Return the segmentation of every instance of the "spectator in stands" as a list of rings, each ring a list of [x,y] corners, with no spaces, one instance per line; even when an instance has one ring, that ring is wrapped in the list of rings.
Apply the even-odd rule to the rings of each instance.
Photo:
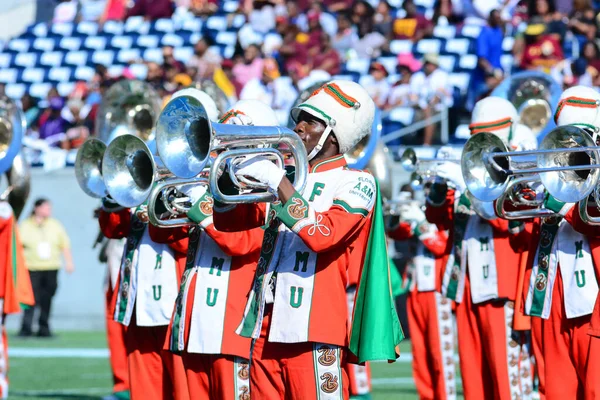
[[[243,87],[237,80],[233,71],[234,64],[232,60],[228,59],[224,59],[221,64],[221,67],[215,70],[213,78],[218,87],[222,90],[228,98],[231,104],[235,103],[239,97],[240,94]]]
[[[54,15],[52,21],[54,23],[61,23],[74,22],[79,12],[80,6],[77,0],[59,0],[57,5],[54,11]]]
[[[21,99],[21,107],[24,113],[27,125],[28,130],[35,126],[39,117],[40,111],[38,107],[37,100],[28,93],[25,93]]]
[[[452,0],[437,0],[434,6],[434,11],[433,16],[431,22],[435,26],[457,25],[463,21],[463,19],[461,15],[454,13],[454,8]]]
[[[88,128],[85,124],[85,120],[87,115],[84,103],[81,100],[73,99],[67,103],[67,107],[64,108],[63,116],[69,123],[70,127],[66,132],[66,137],[60,146],[64,149],[67,150],[79,148],[83,143],[90,136],[90,132]],[[67,115],[70,118],[66,118]]]
[[[178,72],[176,73],[181,73],[185,71],[185,67],[183,63],[179,61],[174,58],[174,50],[173,46],[163,46],[162,50],[163,58],[163,66],[166,68],[173,68]]]
[[[385,37],[390,41],[393,37],[393,28],[394,20],[392,16],[392,10],[390,4],[385,0],[381,0],[377,6],[375,10],[374,19],[374,31],[379,33]]]
[[[320,45],[316,52],[309,60],[310,69],[315,70],[323,70],[332,75],[339,74],[341,69],[341,60],[339,55],[336,50],[332,47],[330,38],[328,34],[324,32],[321,32],[320,39]]]
[[[388,73],[384,65],[378,62],[372,62],[368,71],[370,76],[364,78],[364,79],[361,83],[367,91],[375,103],[377,107],[384,108],[387,102],[390,89],[390,83],[387,81]]]
[[[414,0],[405,0],[402,6],[405,12],[405,16],[406,17],[394,20],[394,35],[396,39],[409,39],[416,43],[422,38],[431,36],[433,29],[432,23],[422,15],[418,14],[416,5],[415,5]]]
[[[79,17],[78,16],[79,21],[98,21],[103,14],[106,4],[107,0],[79,0],[80,4]]]
[[[483,27],[476,41],[476,54],[478,58],[478,62],[471,81],[471,88],[467,105],[467,109],[471,110],[477,100],[481,97],[490,92],[502,81],[504,74],[501,63],[501,58],[503,51],[502,47],[504,36],[503,22],[499,10],[492,10],[490,13],[487,26]]]
[[[353,52],[355,57],[360,58],[376,58],[380,56],[383,47],[388,45],[388,41],[381,33],[374,31],[374,15],[375,11],[371,5],[365,1],[359,1],[354,4],[352,17],[351,18],[357,29],[358,41],[354,43]]]
[[[587,41],[582,50],[582,55],[587,61],[589,65],[598,71],[600,71],[600,50],[596,42],[592,41]]]
[[[257,44],[250,44],[245,50],[243,60],[237,63],[233,68],[233,72],[238,82],[244,87],[251,79],[260,78],[263,73],[263,60],[260,48]]]
[[[289,25],[288,29],[283,38],[283,42],[280,48],[279,53],[285,66],[286,71],[291,64],[298,63],[302,65],[306,65],[308,61],[308,50],[306,44],[308,42],[308,38],[306,34],[300,32],[299,28],[295,25]]]
[[[397,60],[397,72],[400,76],[399,80],[394,84],[390,90],[386,107],[388,109],[392,109],[398,107],[402,107],[413,106],[410,83],[414,73],[421,69],[421,63],[417,60],[415,58],[412,53],[406,53],[404,54],[399,54]]]
[[[306,13],[298,16],[295,23],[303,32],[309,32],[309,15],[312,14],[317,13],[319,16],[318,20],[321,28],[331,36],[333,36],[337,30],[337,24],[336,17],[332,14],[328,13],[322,1],[318,0],[311,0],[310,5]],[[347,8],[348,10],[352,4],[351,0]]]
[[[556,11],[554,3],[552,0],[529,0],[528,14],[529,20],[529,24],[536,24],[540,23],[546,25],[546,34],[554,36],[561,43],[564,41],[565,35],[568,29],[564,16],[559,12]]]
[[[102,24],[109,20],[115,20],[120,21],[124,20],[127,10],[127,0],[107,0],[104,12],[100,18],[99,22]]]
[[[472,4],[477,16],[481,18],[482,22],[487,19],[491,11],[495,9],[499,11],[502,19],[505,21],[511,21],[512,15],[520,0],[473,0]]]
[[[39,138],[45,140],[50,146],[59,147],[65,138],[65,134],[70,125],[68,121],[61,116],[61,113],[64,106],[64,100],[60,97],[52,97],[49,101],[49,112],[43,122],[39,122],[41,123],[39,131]]]
[[[362,37],[373,31],[373,19],[375,11],[370,3],[363,0],[359,0],[354,3],[352,7],[351,20],[353,24],[357,27],[359,37]]]
[[[307,13],[308,23],[308,44],[307,42],[308,52],[309,56],[315,56],[320,50],[322,38],[321,37],[324,32],[321,26],[320,21],[320,13],[312,10]]]
[[[564,58],[562,48],[554,36],[545,34],[546,25],[540,24],[528,25],[525,34],[525,47],[523,56],[521,62],[521,68],[531,70],[540,70],[548,73],[558,62]]]
[[[206,78],[210,79],[213,75],[215,70],[221,63],[221,56],[211,49],[209,48],[210,44],[207,38],[205,37],[199,39],[194,46],[194,54],[190,59],[187,64],[188,67],[193,67],[197,69],[195,76],[191,75],[196,80],[206,79]]]
[[[275,21],[277,13],[283,13],[285,9],[285,6],[282,0],[244,0],[243,7],[244,12],[247,16],[248,22],[254,31],[264,34],[275,28]]]
[[[146,63],[147,67],[147,71],[146,80],[158,93],[162,98],[166,94],[164,86],[165,80],[165,71],[158,63],[154,62]]]
[[[133,16],[143,16],[147,20],[154,20],[162,18],[170,18],[173,13],[172,0],[136,0],[131,8],[128,9],[126,13],[126,18]]]
[[[585,58],[582,57],[575,60],[567,59],[560,62],[551,70],[551,75],[555,80],[557,82],[562,84],[564,90],[576,85],[593,86],[594,82],[598,77],[598,71],[594,68],[589,66]]]
[[[422,70],[414,74],[411,80],[411,93],[414,101],[417,105],[417,118],[421,119],[425,119],[432,116],[443,108],[448,108],[452,106],[453,100],[448,81],[448,74],[443,70],[439,68],[439,59],[437,54],[427,54],[424,58],[424,65]],[[424,132],[424,144],[429,145],[433,143],[435,132],[440,123],[426,126]]]
[[[203,17],[211,15],[218,11],[218,0],[176,0],[175,4],[178,9],[186,10],[190,12],[194,15]]]
[[[337,33],[331,38],[332,46],[344,61],[348,58],[348,53],[354,46],[358,39],[358,37],[352,27],[352,23],[350,17],[347,13],[342,12],[337,15]]]
[[[570,16],[569,21],[569,27],[574,34],[585,38],[588,40],[595,40],[596,32],[595,12],[590,0],[574,0],[573,5],[573,11]]]

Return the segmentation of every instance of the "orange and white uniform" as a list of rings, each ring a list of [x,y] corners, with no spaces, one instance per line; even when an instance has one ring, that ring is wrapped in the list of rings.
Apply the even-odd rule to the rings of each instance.
[[[409,290],[407,301],[407,310],[413,359],[413,375],[420,399],[456,399],[456,371],[454,359],[454,345],[455,335],[453,322],[451,301],[440,294],[441,279],[440,274],[446,260],[448,241],[447,232],[437,230],[435,226],[426,222],[417,225],[406,222],[402,222],[388,232],[388,236],[395,240],[417,239],[414,257],[408,263],[404,279],[405,288]]]
[[[199,213],[193,220],[200,224],[187,228],[149,228],[153,239],[161,243],[168,243],[178,253],[185,255],[187,259],[168,335],[168,350],[181,354],[187,377],[190,399],[250,399],[249,362],[251,347],[251,339],[237,335],[235,331],[244,313],[244,306],[252,285],[262,239],[263,230],[259,228],[247,231],[230,233],[217,231],[212,222],[212,198],[209,193],[204,193],[198,201],[196,209]]]
[[[511,399],[517,396],[529,398],[533,390],[531,367],[523,335],[513,331],[514,304],[517,286],[520,257],[510,246],[508,221],[498,219],[485,220],[474,213],[467,198],[463,195],[455,199],[455,190],[448,190],[445,201],[439,206],[429,203],[426,210],[427,220],[437,225],[439,229],[449,230],[449,239],[452,245],[448,247],[448,261],[443,270],[441,291],[443,295],[456,302],[456,314],[460,363],[465,399]]]
[[[130,382],[130,391],[132,399],[189,399],[185,374],[181,358],[165,350],[164,346],[168,327],[171,317],[183,268],[184,262],[177,262],[174,253],[167,245],[154,243],[151,239],[142,212],[123,209],[113,212],[103,209],[99,216],[100,228],[105,236],[112,239],[127,238],[125,249],[120,268],[114,313],[114,319],[127,327],[125,340]]]
[[[0,345],[0,399],[8,398],[9,387],[8,376],[8,344],[5,326],[5,319],[7,314],[15,314],[21,312],[21,305],[33,307],[35,302],[28,271],[25,265],[23,251],[16,221],[11,206],[6,202],[0,202],[0,307],[2,311],[1,329],[2,341]]]

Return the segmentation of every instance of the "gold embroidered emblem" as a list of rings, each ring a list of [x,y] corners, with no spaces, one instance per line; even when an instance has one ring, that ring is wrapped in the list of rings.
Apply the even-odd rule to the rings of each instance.
[[[515,304],[514,303],[513,301],[508,301],[507,304],[508,308],[513,309],[514,309]]]
[[[511,348],[515,348],[519,345],[518,344],[516,341],[512,340],[510,340],[509,345]]]
[[[548,247],[551,243],[551,236],[549,232],[545,230],[542,230],[541,233],[540,243],[542,247]]]
[[[516,358],[514,354],[510,356],[509,364],[511,367],[515,367],[518,363],[517,356]]]
[[[448,300],[446,298],[442,298],[440,303],[442,304],[440,305],[444,305],[448,304]]]
[[[454,360],[453,357],[447,357],[446,360],[446,365],[448,365],[449,366],[454,364]]]
[[[249,400],[251,399],[248,386],[243,386],[239,389],[240,391],[240,393],[238,397],[239,400]]]
[[[330,348],[327,346],[322,346],[318,349],[318,353],[321,354],[318,358],[318,361],[321,365],[326,366],[330,366],[334,364],[337,358],[336,358],[335,354],[335,350]]]
[[[453,380],[454,378],[454,374],[451,372],[449,372],[447,378],[449,380]]]
[[[328,372],[328,373],[321,375],[320,379],[325,381],[320,385],[320,386],[322,390],[326,393],[332,393],[336,391],[339,385],[338,384],[338,377]]]
[[[442,314],[442,320],[448,320],[450,317],[449,313],[445,311]]]
[[[519,382],[518,377],[516,374],[512,374],[514,375],[511,375],[511,385],[513,386],[517,386]]]
[[[200,210],[204,215],[209,216],[213,214],[213,209],[214,201],[212,197],[207,197],[205,201],[200,202],[199,207]]]
[[[248,363],[245,362],[241,362],[240,364],[240,368],[238,372],[238,377],[243,380],[248,380],[249,376],[249,367]]]
[[[451,349],[452,347],[451,343],[450,342],[446,342],[444,345],[444,350],[446,350],[446,351]]]
[[[146,207],[136,211],[136,216],[139,220],[142,223],[146,223],[150,220],[149,219]]]
[[[547,281],[547,277],[542,273],[540,273],[536,276],[535,285],[536,290],[541,291],[545,290],[546,289]]]
[[[293,218],[297,220],[299,220],[305,218],[308,208],[300,198],[293,198],[292,200],[292,204],[289,205],[287,209],[288,214]]]
[[[273,235],[268,232],[266,232],[264,236],[262,248],[262,250],[265,254],[269,254],[273,251],[274,237]]]
[[[443,335],[447,335],[450,334],[451,331],[449,327],[444,327],[443,330]]]

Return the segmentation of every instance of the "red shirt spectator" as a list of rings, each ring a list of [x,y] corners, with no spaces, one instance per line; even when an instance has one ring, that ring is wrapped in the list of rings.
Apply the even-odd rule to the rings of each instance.
[[[154,20],[162,18],[170,18],[173,13],[173,5],[171,0],[136,0],[133,6],[127,12],[127,17],[140,15],[145,17],[145,19]]]
[[[525,48],[520,67],[524,69],[541,70],[548,73],[556,64],[564,58],[563,51],[557,39],[552,36],[544,34],[545,26],[540,24],[538,25],[530,25],[527,29],[525,33],[527,35],[526,40],[528,43]]]
[[[403,7],[406,13],[406,17],[401,19],[394,20],[393,29],[394,35],[396,39],[410,39],[415,42],[426,36],[430,35],[433,27],[432,23],[425,17],[417,13],[417,9],[413,1],[414,0],[405,0]]]
[[[339,54],[331,45],[331,41],[328,35],[324,32],[322,32],[320,38],[321,41],[320,46],[320,51],[312,58],[312,69],[317,69],[326,71],[331,75],[335,75],[340,73],[341,65],[340,67],[341,62]]]

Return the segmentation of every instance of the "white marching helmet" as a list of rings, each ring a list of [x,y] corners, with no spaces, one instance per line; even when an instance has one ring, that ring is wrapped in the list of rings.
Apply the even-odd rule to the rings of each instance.
[[[194,98],[200,102],[206,110],[209,120],[214,121],[218,121],[219,114],[217,106],[214,100],[206,93],[196,88],[186,88],[176,92],[172,95],[171,100],[181,96],[189,96]]]
[[[582,86],[574,86],[564,91],[560,98],[554,118],[557,126],[572,125],[590,129],[597,133],[600,129],[600,93],[596,90],[590,87]]]
[[[519,123],[515,125],[514,133],[512,139],[509,143],[510,149],[516,151],[526,151],[533,150],[537,149],[538,143],[536,136],[530,128],[525,125]]]
[[[276,114],[274,110],[266,104],[258,100],[240,100],[228,111],[224,114],[219,122],[228,124],[235,123],[232,117],[238,117],[238,119],[243,125],[264,126],[278,126],[279,122]]]
[[[309,160],[315,157],[321,149],[331,131],[338,140],[340,154],[344,154],[355,146],[360,140],[371,132],[375,113],[375,104],[365,89],[360,85],[352,81],[342,80],[334,80],[325,84],[315,91],[308,99],[291,110],[291,118],[297,123],[301,112],[305,112],[324,122],[326,128],[317,145],[308,156]]]
[[[507,144],[512,140],[514,126],[518,120],[518,112],[512,103],[504,98],[491,96],[483,99],[477,102],[473,110],[471,122],[469,126],[472,135],[481,132],[487,132],[492,133],[501,138]]]

